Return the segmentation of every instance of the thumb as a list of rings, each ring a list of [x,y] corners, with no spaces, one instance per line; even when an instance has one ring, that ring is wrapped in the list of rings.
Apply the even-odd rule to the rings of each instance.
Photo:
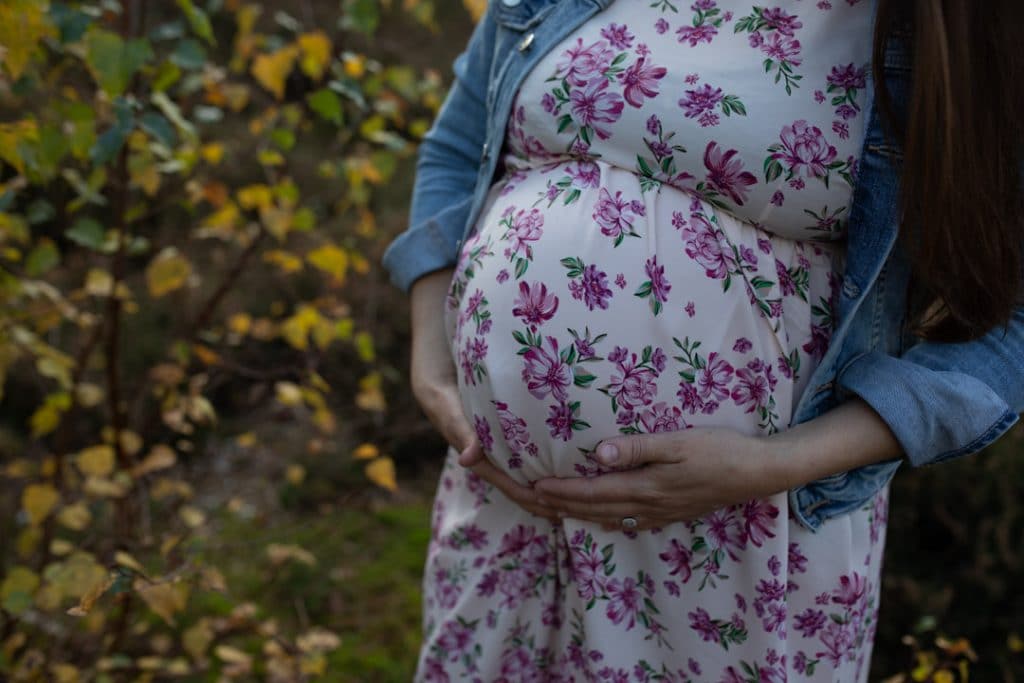
[[[479,439],[473,438],[471,443],[461,452],[458,458],[459,464],[464,467],[471,468],[477,464],[484,460],[484,454]]]
[[[682,449],[682,431],[629,435],[605,439],[601,441],[595,450],[596,459],[603,465],[620,469],[632,469],[648,464],[676,462]]]

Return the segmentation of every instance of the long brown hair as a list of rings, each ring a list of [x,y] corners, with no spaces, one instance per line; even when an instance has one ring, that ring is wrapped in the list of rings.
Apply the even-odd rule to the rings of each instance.
[[[1020,169],[1024,126],[1024,1],[1013,0],[879,0],[873,64],[878,101],[903,152],[901,176],[901,240],[912,265],[913,319],[918,336],[941,341],[961,341],[975,338],[1007,322],[1021,298],[1024,257],[1024,217]],[[905,117],[894,116],[892,101],[884,86],[883,67],[886,44],[900,34],[910,41],[911,83]]]

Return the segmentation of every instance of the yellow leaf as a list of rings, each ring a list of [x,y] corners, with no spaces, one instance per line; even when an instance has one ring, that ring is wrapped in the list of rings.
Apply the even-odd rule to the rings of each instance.
[[[106,568],[99,564],[91,553],[81,551],[77,551],[61,562],[52,563],[45,568],[43,574],[45,579],[61,596],[79,599],[92,591],[96,590],[96,586],[108,579],[110,574]]]
[[[0,123],[0,159],[8,163],[20,173],[25,173],[24,162],[18,147],[23,143],[29,143],[38,142],[39,136],[37,122],[33,119],[26,119],[10,123]],[[4,42],[0,40],[0,46]]]
[[[62,415],[70,406],[71,401],[69,392],[58,392],[47,396],[42,406],[38,407],[30,418],[31,429],[33,436],[40,436],[50,433],[59,425]]]
[[[212,165],[216,165],[220,163],[224,154],[224,144],[217,142],[212,142],[202,146],[200,150],[200,154],[205,161]]]
[[[1016,633],[1011,633],[1008,637],[1007,644],[1010,651],[1015,653],[1024,652],[1024,640]]]
[[[50,513],[59,501],[60,496],[56,488],[49,484],[29,484],[24,490],[22,496],[22,506],[29,518],[29,522],[34,525],[40,524]]]
[[[260,216],[261,220],[269,232],[280,241],[284,240],[292,226],[294,217],[294,212],[288,209],[271,207],[260,210]]]
[[[19,615],[28,609],[32,603],[32,596],[40,584],[40,577],[28,568],[20,566],[14,566],[7,573],[0,587],[0,606],[15,615]]]
[[[267,555],[271,562],[276,565],[281,564],[288,560],[293,560],[309,566],[313,566],[317,563],[315,556],[307,550],[297,545],[271,543],[266,548]]]
[[[82,491],[90,496],[101,498],[120,498],[125,496],[129,492],[130,488],[127,484],[119,479],[111,479],[93,476],[88,476],[82,486]]]
[[[108,573],[104,578],[93,583],[91,587],[81,596],[79,604],[67,610],[67,614],[80,617],[87,615],[94,605],[97,600],[113,585],[115,578],[114,573]]]
[[[55,683],[76,683],[80,680],[79,671],[75,666],[65,663],[54,663],[49,665],[49,670]]]
[[[114,286],[114,281],[111,272],[97,268],[91,268],[87,273],[84,287],[86,292],[95,296],[108,296],[112,293]]]
[[[205,523],[206,518],[204,513],[200,510],[192,506],[183,506],[179,511],[179,515],[188,527],[195,529]]]
[[[353,457],[358,460],[369,460],[375,458],[379,455],[379,451],[378,447],[370,443],[363,443],[356,448],[353,452]]]
[[[469,13],[473,21],[476,22],[482,17],[487,5],[487,0],[463,0],[463,5]]]
[[[287,274],[296,272],[302,269],[303,262],[301,258],[289,252],[281,250],[271,250],[264,253],[263,258],[264,261],[278,266],[283,271]]]
[[[344,279],[349,263],[348,253],[334,244],[328,243],[308,253],[306,257],[309,263],[332,276],[337,284],[342,283]]]
[[[240,650],[234,647],[222,644],[217,646],[214,650],[215,655],[221,660],[226,663],[235,665],[241,669],[240,673],[247,672],[251,667],[252,660],[251,656]]]
[[[165,444],[157,444],[150,451],[146,457],[132,468],[131,475],[136,478],[143,476],[152,472],[171,467],[176,464],[176,455],[173,449]]]
[[[131,185],[142,189],[147,196],[154,197],[159,190],[162,179],[157,164],[153,158],[141,155],[132,155],[129,165],[129,172]]]
[[[273,204],[273,194],[271,188],[264,184],[255,184],[243,187],[238,190],[236,195],[239,205],[246,210],[250,210],[255,208],[264,209],[271,207]]]
[[[374,372],[364,377],[360,381],[360,389],[356,396],[356,402],[357,406],[364,410],[382,412],[386,409],[386,401],[380,386],[381,380],[379,373]]]
[[[305,633],[297,637],[296,644],[302,652],[327,652],[338,648],[341,643],[340,637],[331,631],[319,627],[315,627]]]
[[[296,464],[291,464],[286,469],[286,480],[293,485],[300,485],[304,480],[306,472],[303,466]]]
[[[67,555],[72,552],[75,548],[73,544],[65,539],[53,539],[50,543],[49,551],[56,556],[60,556]]]
[[[276,383],[275,387],[277,400],[283,404],[289,406],[301,405],[302,401],[302,391],[300,387],[292,382],[281,381]]]
[[[63,508],[57,515],[58,522],[65,527],[76,531],[80,531],[88,527],[92,520],[92,517],[88,507],[84,503],[78,502]]]
[[[40,0],[5,0],[0,6],[0,45],[5,49],[0,52],[0,57],[12,81],[18,80],[43,38],[55,35],[54,28],[49,22],[46,11],[47,3]]]
[[[113,471],[115,462],[115,451],[111,445],[97,445],[81,450],[77,456],[76,461],[80,470],[85,474],[100,477],[106,477]]]
[[[158,298],[185,285],[191,273],[191,267],[189,263],[178,251],[175,247],[167,247],[158,254],[147,268],[146,273],[147,284],[151,296]]]
[[[74,389],[78,403],[85,407],[93,407],[102,402],[105,393],[103,388],[97,384],[86,382],[80,382]]]
[[[342,61],[345,74],[356,79],[361,78],[365,72],[365,66],[366,60],[365,56],[360,54],[346,53]]]
[[[300,35],[297,40],[302,53],[300,67],[306,75],[315,80],[320,80],[331,59],[332,46],[328,37],[321,30]]]
[[[271,54],[261,54],[254,59],[251,68],[251,73],[261,85],[279,100],[283,98],[286,80],[293,68],[295,61],[299,54],[299,48],[294,45],[289,45]]]
[[[176,584],[168,582],[151,583],[140,578],[136,578],[133,584],[135,590],[151,609],[155,613],[171,626],[175,625],[174,615],[184,610],[188,599],[188,586],[182,582]]]
[[[249,448],[253,446],[258,442],[258,437],[251,431],[249,432],[245,432],[238,435],[235,440],[238,445],[244,448]]]
[[[203,617],[198,620],[194,625],[184,631],[182,638],[182,644],[187,653],[195,660],[199,660],[204,657],[207,649],[215,636],[214,630],[211,626],[209,618]]]
[[[365,468],[365,474],[374,484],[393,492],[397,491],[397,485],[396,474],[393,460],[387,456],[381,456],[368,463]]]
[[[956,678],[952,672],[946,670],[942,670],[935,673],[932,679],[933,683],[955,683]]]
[[[223,85],[222,89],[229,108],[236,113],[244,109],[249,100],[250,92],[249,87],[243,84],[228,83]]]
[[[198,359],[205,365],[210,366],[220,364],[220,355],[208,347],[202,344],[194,344],[192,349]]]
[[[122,551],[116,551],[114,558],[115,562],[120,565],[131,569],[139,574],[144,574],[146,573],[143,567],[133,556],[126,552]]]

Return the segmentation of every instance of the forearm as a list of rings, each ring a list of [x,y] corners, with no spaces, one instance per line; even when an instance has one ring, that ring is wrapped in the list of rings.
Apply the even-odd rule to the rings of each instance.
[[[411,376],[414,394],[421,388],[415,385],[420,377],[434,377],[434,373],[420,371],[437,370],[432,365],[450,361],[445,331],[444,308],[448,290],[454,272],[454,268],[444,268],[427,274],[417,279],[410,289],[410,316],[412,336],[411,355]]]
[[[775,487],[778,491],[793,489],[821,478],[860,467],[902,457],[904,450],[884,420],[869,405],[859,398],[854,398],[815,418],[764,439],[777,481]]]

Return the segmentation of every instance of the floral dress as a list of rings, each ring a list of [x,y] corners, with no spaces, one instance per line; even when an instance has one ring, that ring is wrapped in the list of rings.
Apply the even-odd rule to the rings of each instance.
[[[788,427],[798,399],[829,341],[857,158],[863,135],[872,12],[871,0],[787,0],[766,7],[733,0],[697,0],[688,7],[671,0],[616,0],[544,55],[517,92],[505,139],[503,169],[459,255],[444,313],[463,404],[489,459],[520,482],[600,474],[591,452],[602,437],[715,426],[766,436]],[[691,681],[695,682],[866,681],[875,630],[887,508],[887,489],[862,508],[809,532],[792,518],[786,493],[715,510],[702,518],[643,532],[608,531],[574,518],[555,524],[533,516],[457,464],[450,448],[436,498],[424,583],[424,637],[417,674],[418,681]]]

